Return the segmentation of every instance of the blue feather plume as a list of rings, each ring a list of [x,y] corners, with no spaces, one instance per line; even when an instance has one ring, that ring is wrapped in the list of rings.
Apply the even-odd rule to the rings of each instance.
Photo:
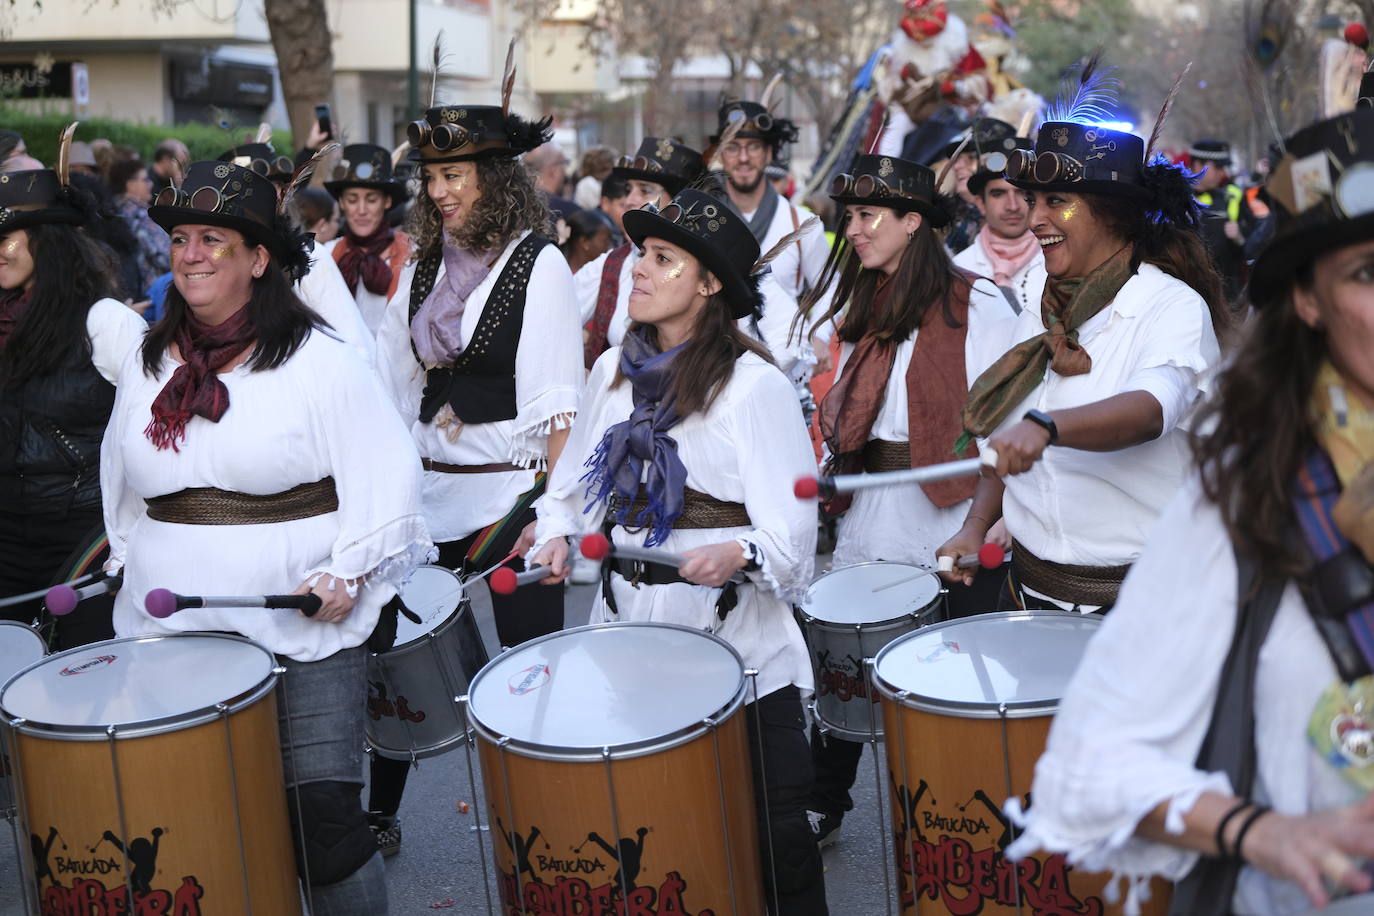
[[[1099,50],[1067,71],[1061,78],[1058,94],[1047,110],[1044,120],[1048,121],[1093,124],[1115,120],[1114,108],[1118,100],[1119,81],[1114,74],[1114,69],[1101,66]]]

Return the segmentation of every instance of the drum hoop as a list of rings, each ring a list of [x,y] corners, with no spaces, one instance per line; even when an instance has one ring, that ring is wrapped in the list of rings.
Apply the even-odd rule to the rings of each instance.
[[[877,621],[851,622],[836,621],[816,616],[803,605],[798,605],[799,612],[809,621],[813,621],[822,628],[842,632],[853,632],[856,626],[866,630],[878,631],[891,626],[900,626],[910,620],[922,620],[934,609],[938,609],[944,592],[938,587],[932,599],[916,611]],[[866,566],[903,566],[930,576],[936,576],[936,574],[913,564],[890,561],[865,561],[835,568],[819,576],[808,586],[807,592],[808,598],[811,589],[824,580],[839,573]]]
[[[962,701],[931,697],[904,690],[884,679],[878,671],[886,654],[903,640],[899,638],[878,652],[874,660],[871,677],[874,690],[883,699],[903,707],[954,717],[987,719],[1008,718],[1034,718],[1054,715],[1061,699],[1016,701],[1001,703],[982,701]],[[980,619],[999,620],[1050,618],[1082,620],[1089,615],[1059,610],[1020,610],[977,615],[930,625],[913,632],[925,636],[942,629]]]
[[[111,738],[128,739],[171,733],[194,728],[248,708],[274,689],[278,680],[276,659],[270,652],[250,639],[236,634],[195,632],[184,635],[235,641],[251,646],[265,654],[272,662],[267,676],[255,686],[212,707],[205,707],[176,715],[115,725],[113,734],[110,725],[61,725],[13,716],[0,705],[0,722],[21,735],[64,741],[105,741]],[[127,637],[85,645],[50,655],[24,668],[0,685],[0,701],[14,680],[42,665],[70,655],[86,652],[97,646],[113,646],[181,638],[181,635],[162,634]]]
[[[30,635],[39,648],[40,654],[40,660],[46,657],[47,645],[43,638],[32,626],[16,621],[0,620],[0,628],[13,628],[24,631]]]
[[[373,658],[397,658],[425,648],[428,640],[440,638],[453,628],[465,614],[471,614],[471,598],[464,592],[457,606],[436,627],[419,635],[405,643],[400,643],[381,652],[369,652]]]
[[[524,757],[555,762],[601,762],[647,756],[685,745],[722,725],[742,707],[747,690],[747,677],[742,658],[732,645],[714,634],[683,625],[644,621],[621,621],[586,625],[568,629],[527,641],[518,647],[522,649],[572,633],[635,627],[679,630],[711,639],[729,651],[740,665],[740,677],[735,693],[724,706],[699,719],[693,724],[665,735],[624,744],[592,747],[570,747],[542,744],[513,738],[486,726],[481,722],[471,699],[480,683],[496,663],[505,657],[506,652],[492,660],[473,677],[469,685],[469,700],[465,705],[468,724],[472,732],[502,749]]]

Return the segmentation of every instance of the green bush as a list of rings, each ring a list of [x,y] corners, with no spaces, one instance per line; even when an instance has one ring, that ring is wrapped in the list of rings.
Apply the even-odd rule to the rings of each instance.
[[[88,142],[97,138],[106,138],[115,144],[133,147],[149,162],[158,143],[170,137],[180,139],[189,149],[192,161],[213,159],[222,152],[242,142],[245,135],[255,132],[256,125],[239,125],[231,129],[200,123],[189,123],[172,127],[154,124],[140,124],[105,118],[81,119],[74,138]],[[73,120],[70,115],[61,113],[36,113],[5,106],[0,108],[0,127],[19,132],[24,138],[29,154],[51,167],[55,165],[58,140],[62,129]],[[294,155],[290,132],[278,130],[273,133],[272,142],[278,151],[287,155]]]

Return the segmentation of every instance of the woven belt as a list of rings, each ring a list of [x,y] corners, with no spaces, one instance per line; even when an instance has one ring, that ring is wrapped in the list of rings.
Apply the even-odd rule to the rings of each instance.
[[[866,473],[874,473],[910,469],[911,463],[910,442],[874,439],[868,441],[863,450],[863,466]]]
[[[318,481],[299,485],[281,493],[262,495],[254,495],[212,488],[191,488],[146,500],[148,517],[159,522],[193,525],[241,525],[274,523],[298,520],[338,511],[338,500],[334,478],[327,477]]]
[[[748,527],[753,524],[743,504],[721,500],[691,488],[684,488],[684,506],[682,514],[673,522],[674,530]],[[641,486],[638,496],[628,503],[630,512],[626,517],[630,525],[634,525],[641,514],[647,510],[648,504],[646,494]],[[621,514],[621,509],[627,504],[617,495],[612,492],[608,507],[608,518],[618,518]]]
[[[474,465],[457,465],[444,463],[427,458],[422,458],[422,466],[425,471],[452,474],[478,474],[528,470],[508,462],[503,462]]]
[[[1107,567],[1098,567],[1055,563],[1035,556],[1018,541],[1013,540],[1012,562],[1014,574],[1023,586],[1059,600],[1085,606],[1112,606],[1117,599],[1120,586],[1130,568],[1130,564]]]

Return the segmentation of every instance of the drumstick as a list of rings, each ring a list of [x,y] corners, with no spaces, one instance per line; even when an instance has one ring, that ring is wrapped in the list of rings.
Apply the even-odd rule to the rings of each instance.
[[[687,561],[685,557],[665,551],[641,547],[614,545],[602,533],[592,533],[583,537],[580,546],[581,553],[589,559],[600,561],[609,555],[620,558],[680,568]],[[732,582],[741,583],[746,580],[738,573],[731,577]]]
[[[549,566],[537,565],[518,573],[509,567],[502,567],[495,570],[490,576],[489,583],[491,590],[497,594],[504,595],[512,594],[518,587],[541,581],[549,576],[551,572]]]
[[[990,542],[984,544],[976,554],[964,555],[956,559],[948,555],[939,557],[938,562],[939,572],[949,572],[956,568],[965,569],[980,566],[991,569],[1001,566],[1006,558],[1005,550],[997,543]]]
[[[985,447],[981,457],[897,471],[847,475],[798,478],[794,485],[794,494],[798,499],[829,498],[841,493],[849,493],[864,489],[909,484],[929,483],[951,478],[978,475],[983,467],[995,467],[997,459],[996,451]]]
[[[55,616],[63,616],[73,611],[80,601],[103,594],[117,592],[122,584],[122,576],[113,576],[79,588],[74,588],[69,584],[57,585],[48,590],[45,596],[45,604],[49,612]]]
[[[45,599],[52,587],[6,597],[0,600],[0,607],[10,606],[37,599]],[[103,573],[93,572],[61,584],[67,586],[74,587],[90,581]]]
[[[322,606],[322,600],[316,594],[294,595],[229,596],[190,596],[178,595],[163,587],[149,592],[145,599],[145,608],[150,615],[160,619],[168,617],[180,610],[190,608],[295,608],[306,616],[314,616]]]

